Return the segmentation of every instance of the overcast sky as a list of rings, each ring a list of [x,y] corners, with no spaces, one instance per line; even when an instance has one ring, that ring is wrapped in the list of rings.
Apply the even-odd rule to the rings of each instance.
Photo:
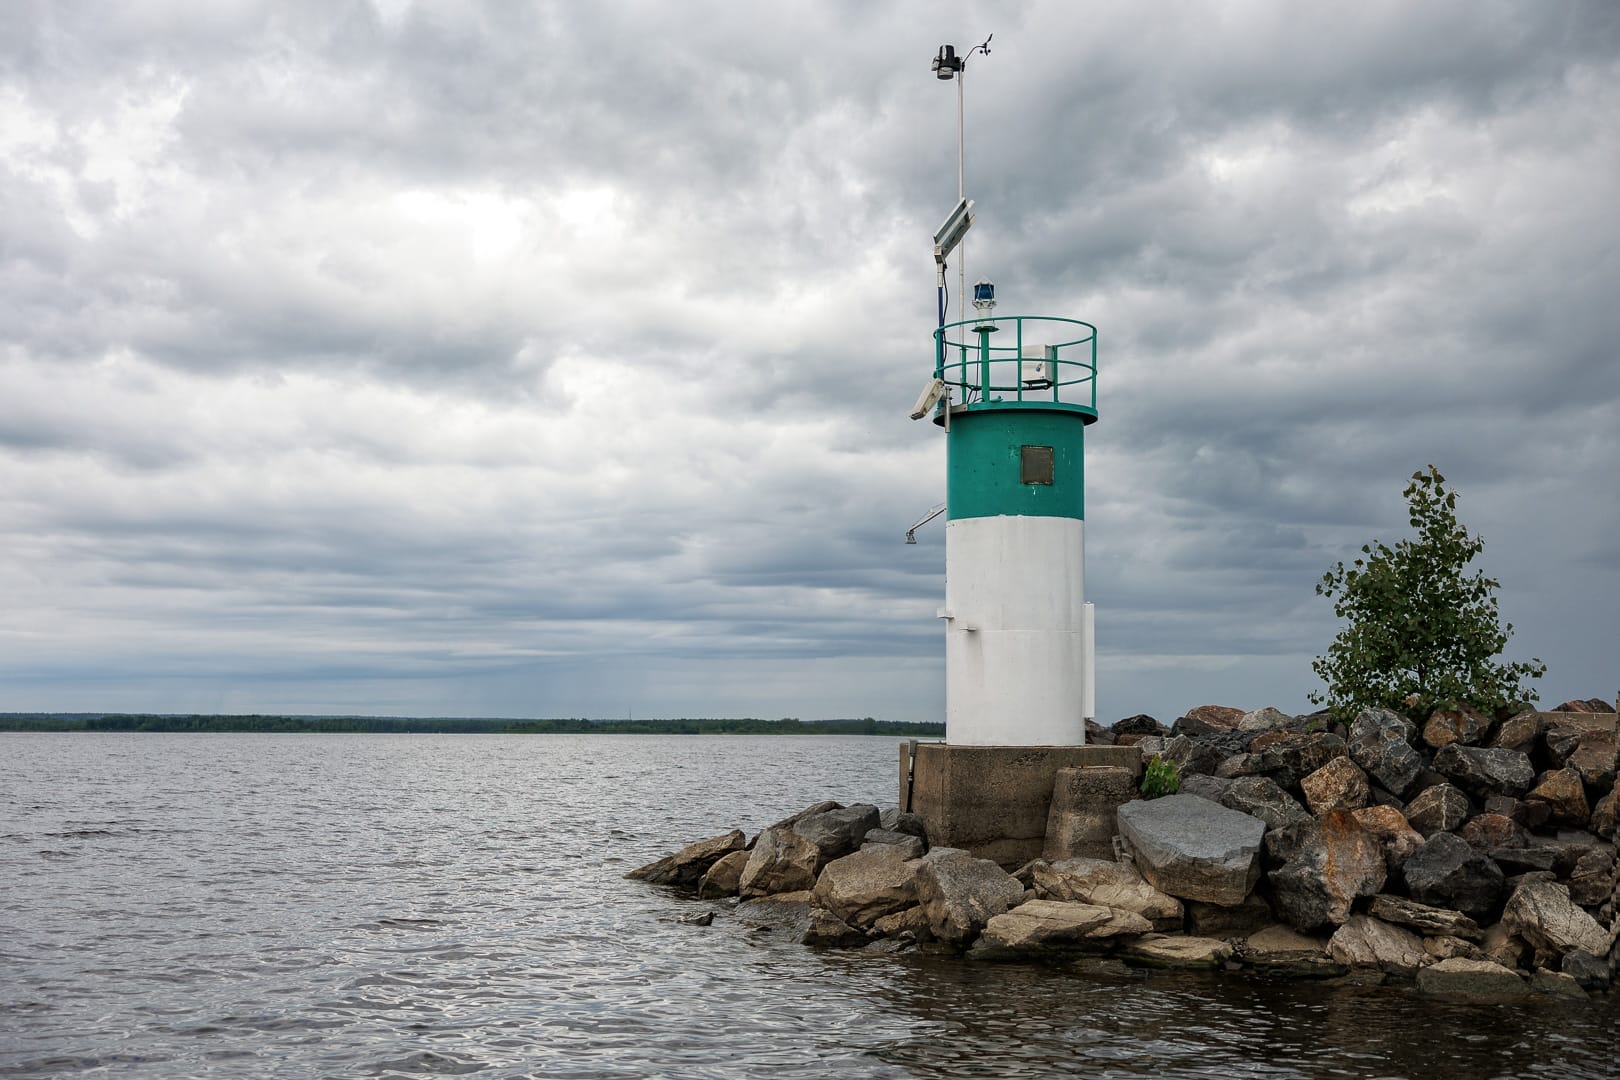
[[[1166,721],[1205,701],[1301,712],[1337,623],[1313,583],[1367,539],[1406,536],[1404,480],[1431,461],[1451,480],[1515,632],[1507,656],[1545,660],[1544,702],[1616,693],[1620,662],[1620,7],[1608,2],[866,4],[209,2],[106,4],[9,1],[0,13],[0,709],[544,716],[855,716],[928,721],[943,716],[943,531],[937,521],[906,547],[904,530],[944,494],[944,436],[906,414],[932,367],[932,231],[956,199],[955,91],[928,71],[937,46],[995,40],[967,69],[967,189],[979,206],[966,271],[996,279],[1004,312],[1080,317],[1100,327],[1099,423],[1087,430],[1087,595],[1097,606],[1100,719],[1148,711]]]

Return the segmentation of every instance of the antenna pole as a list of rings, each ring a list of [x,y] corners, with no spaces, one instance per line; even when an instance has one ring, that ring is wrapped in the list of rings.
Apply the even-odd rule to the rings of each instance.
[[[964,131],[964,104],[965,58],[963,65],[956,73],[956,83],[958,91],[958,187],[959,201],[965,197],[964,150],[965,146]],[[964,235],[958,256],[959,278],[959,318],[965,323],[965,260],[966,244]]]

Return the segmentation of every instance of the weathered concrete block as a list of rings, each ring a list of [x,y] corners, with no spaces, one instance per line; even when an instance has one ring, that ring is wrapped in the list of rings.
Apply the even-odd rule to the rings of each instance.
[[[1051,798],[1059,768],[1105,766],[1127,768],[1137,775],[1141,767],[1140,752],[1131,746],[993,747],[922,743],[900,774],[913,776],[910,809],[924,820],[930,846],[960,848],[1011,869],[1040,856],[1045,845]],[[907,794],[903,780],[900,796],[903,807]],[[907,754],[907,744],[901,744],[901,755]]]
[[[1120,766],[1062,767],[1057,771],[1049,811],[1043,855],[1046,860],[1061,860],[1075,857],[1112,858],[1113,839],[1117,832],[1117,810],[1138,795],[1135,770]]]
[[[1149,883],[1165,893],[1186,899],[1233,905],[1241,904],[1260,876],[1259,852],[1266,824],[1255,818],[1194,796],[1175,795],[1155,800],[1130,802],[1118,811],[1119,831],[1136,856],[1137,869]]]

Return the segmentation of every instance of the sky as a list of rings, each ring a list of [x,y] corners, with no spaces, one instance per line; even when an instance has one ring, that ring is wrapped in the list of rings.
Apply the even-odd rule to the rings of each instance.
[[[1543,702],[1616,694],[1620,661],[1620,7],[1603,2],[716,4],[224,0],[111,4],[17,0],[0,6],[0,710],[265,712],[544,717],[695,716],[942,718],[944,546],[938,520],[905,546],[905,529],[944,496],[944,436],[907,415],[933,365],[933,231],[956,200],[956,91],[929,72],[937,47],[993,41],[965,72],[966,189],[978,207],[964,269],[996,280],[1002,312],[1083,318],[1099,327],[1098,423],[1086,430],[1087,598],[1097,605],[1099,720],[1146,712],[1167,721],[1202,702],[1303,712],[1338,622],[1314,583],[1366,541],[1407,536],[1403,484],[1432,462],[1450,481],[1513,631],[1506,658],[1544,660]]]

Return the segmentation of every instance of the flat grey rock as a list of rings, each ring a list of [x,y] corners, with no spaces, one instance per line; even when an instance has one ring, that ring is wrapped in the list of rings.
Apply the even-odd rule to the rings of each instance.
[[[1181,898],[1230,905],[1241,904],[1257,881],[1261,871],[1259,853],[1266,824],[1254,817],[1192,795],[1175,795],[1153,800],[1140,800],[1123,805],[1118,812],[1119,830],[1135,856],[1137,869],[1152,886],[1167,894]]]

